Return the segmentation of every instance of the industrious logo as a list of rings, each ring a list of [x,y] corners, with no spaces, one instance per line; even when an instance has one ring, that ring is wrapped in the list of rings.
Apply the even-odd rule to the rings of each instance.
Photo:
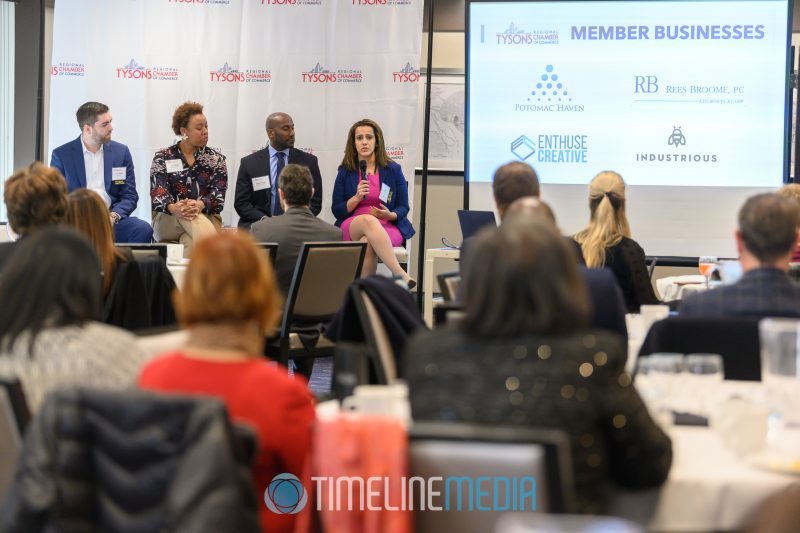
[[[301,73],[303,83],[325,84],[334,83],[361,83],[364,78],[361,69],[340,69],[332,70],[324,68],[319,62],[311,69]]]
[[[178,69],[171,67],[165,67],[157,66],[149,67],[138,64],[133,58],[125,66],[116,68],[117,79],[134,80],[162,80],[175,81],[179,79],[179,73]]]
[[[226,61],[223,66],[218,69],[210,71],[210,81],[222,83],[270,83],[272,80],[270,69],[250,69],[240,70],[230,66]]]
[[[419,81],[420,72],[418,68],[414,68],[409,62],[400,70],[392,73],[393,82],[398,83],[414,83]]]
[[[51,76],[61,76],[84,77],[86,72],[86,67],[84,63],[66,62],[60,62],[51,66]]]
[[[588,135],[582,134],[541,134],[530,137],[522,135],[512,141],[510,147],[511,153],[521,161],[525,161],[535,155],[534,161],[541,163],[588,163]]]
[[[712,164],[718,162],[718,155],[714,153],[686,153],[682,148],[687,146],[687,139],[680,126],[674,126],[666,139],[666,145],[673,148],[671,152],[640,152],[636,153],[636,161],[642,163],[684,163],[688,164],[699,163],[707,163]]]

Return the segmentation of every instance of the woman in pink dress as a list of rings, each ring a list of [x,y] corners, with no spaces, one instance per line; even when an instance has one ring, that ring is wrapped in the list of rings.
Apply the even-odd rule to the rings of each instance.
[[[389,158],[386,151],[382,132],[378,124],[369,119],[361,119],[350,128],[343,161],[339,168],[334,187],[332,211],[336,219],[336,225],[342,228],[343,240],[360,240],[368,243],[367,253],[362,270],[362,277],[376,272],[378,258],[385,263],[392,273],[400,277],[413,288],[416,284],[400,266],[394,254],[393,247],[402,246],[415,232],[407,217],[409,210],[407,184],[399,165]]]

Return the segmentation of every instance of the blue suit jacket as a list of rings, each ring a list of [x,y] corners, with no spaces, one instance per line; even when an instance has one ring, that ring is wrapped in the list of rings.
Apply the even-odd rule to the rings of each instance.
[[[385,183],[390,187],[392,193],[389,201],[385,203],[388,210],[397,214],[398,220],[394,222],[404,239],[408,240],[416,233],[407,217],[409,209],[407,184],[400,166],[394,162],[389,162],[386,168],[378,168],[379,178],[381,186]],[[336,219],[336,227],[340,226],[342,222],[351,215],[347,211],[347,200],[356,194],[359,178],[359,171],[351,171],[340,165],[336,178],[332,196],[332,212]]]
[[[111,200],[110,211],[116,212],[122,217],[127,217],[135,210],[138,202],[138,195],[136,187],[133,161],[128,147],[114,141],[108,141],[103,148],[105,189]],[[82,143],[80,137],[54,149],[51,158],[50,166],[56,168],[65,176],[69,192],[79,188],[86,188],[86,176]],[[124,184],[118,185],[112,182],[112,167],[126,167],[126,179]]]

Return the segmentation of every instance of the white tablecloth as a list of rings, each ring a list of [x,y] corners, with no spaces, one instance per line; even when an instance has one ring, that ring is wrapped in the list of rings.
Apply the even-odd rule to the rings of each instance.
[[[662,301],[666,302],[681,299],[687,294],[706,290],[704,276],[697,275],[674,276],[662,278],[656,280],[656,286],[659,294]]]

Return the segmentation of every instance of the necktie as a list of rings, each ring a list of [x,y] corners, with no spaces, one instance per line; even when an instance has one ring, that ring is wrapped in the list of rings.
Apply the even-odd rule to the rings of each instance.
[[[283,214],[283,210],[281,207],[278,190],[278,179],[282,170],[285,165],[285,154],[282,152],[276,152],[277,161],[276,170],[273,182],[272,209],[272,216],[275,216]]]

